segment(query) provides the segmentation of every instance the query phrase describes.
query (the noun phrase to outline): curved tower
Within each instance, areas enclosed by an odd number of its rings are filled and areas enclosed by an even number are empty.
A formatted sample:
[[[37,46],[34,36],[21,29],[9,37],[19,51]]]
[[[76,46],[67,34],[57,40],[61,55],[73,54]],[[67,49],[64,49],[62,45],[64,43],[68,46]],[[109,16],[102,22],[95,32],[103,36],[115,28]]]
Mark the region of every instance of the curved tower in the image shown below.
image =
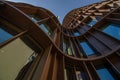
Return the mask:
[[[65,17],[61,26],[56,16],[49,11],[43,8],[23,3],[17,3],[0,0],[0,80],[120,80],[120,0],[109,0],[101,2],[75,9],[68,13]]]
[[[62,28],[62,35],[63,49],[62,47],[63,52],[67,54],[70,57],[74,59],[70,61],[70,59],[65,59],[66,64],[65,65],[66,72],[68,76],[67,77],[68,80],[93,80],[119,80],[120,78],[120,56],[119,58],[120,52],[119,54],[120,46],[120,33],[119,35],[120,29],[119,13],[120,7],[120,1],[118,0],[107,0],[109,1],[105,1],[97,3],[79,8],[73,10],[66,15],[63,21]],[[75,63],[73,60],[79,61]]]

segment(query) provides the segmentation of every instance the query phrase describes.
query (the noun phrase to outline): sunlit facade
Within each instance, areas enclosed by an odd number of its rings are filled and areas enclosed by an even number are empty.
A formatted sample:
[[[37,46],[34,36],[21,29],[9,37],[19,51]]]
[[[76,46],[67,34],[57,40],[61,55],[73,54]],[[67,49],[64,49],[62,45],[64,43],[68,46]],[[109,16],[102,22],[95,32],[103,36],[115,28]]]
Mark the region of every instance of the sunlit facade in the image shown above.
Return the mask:
[[[0,80],[120,80],[120,0],[109,0],[101,2],[75,9],[68,13],[65,17],[63,21],[62,26],[59,22],[57,17],[48,10],[43,8],[23,3],[17,3],[1,0],[0,3]]]

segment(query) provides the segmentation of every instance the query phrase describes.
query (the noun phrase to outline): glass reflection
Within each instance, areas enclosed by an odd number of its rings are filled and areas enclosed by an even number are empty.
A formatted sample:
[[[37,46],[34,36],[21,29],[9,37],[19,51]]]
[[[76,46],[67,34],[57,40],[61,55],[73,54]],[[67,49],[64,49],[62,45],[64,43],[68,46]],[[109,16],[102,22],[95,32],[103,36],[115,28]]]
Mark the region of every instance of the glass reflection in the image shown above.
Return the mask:
[[[80,44],[87,56],[88,54],[88,56],[91,55],[95,54],[95,52],[92,48],[87,41],[84,41],[80,42]]]
[[[13,36],[1,28],[0,29],[0,43],[1,43],[7,40]]]
[[[80,33],[77,31],[76,31],[72,34],[75,36],[80,36]]]
[[[101,68],[97,69],[97,72],[99,76],[101,79],[102,80],[116,80],[114,78],[106,67]]]
[[[115,38],[120,40],[120,25],[112,23],[110,24],[104,25],[106,26],[102,29],[101,30],[105,33]]]
[[[46,33],[49,35],[53,34],[52,33],[52,31],[48,25],[44,24],[40,24],[40,28]]]
[[[96,24],[97,22],[97,20],[93,19],[94,20],[90,20],[88,23],[89,26],[92,26]]]
[[[31,14],[27,15],[35,22],[38,22],[40,19],[34,15],[29,15]]]

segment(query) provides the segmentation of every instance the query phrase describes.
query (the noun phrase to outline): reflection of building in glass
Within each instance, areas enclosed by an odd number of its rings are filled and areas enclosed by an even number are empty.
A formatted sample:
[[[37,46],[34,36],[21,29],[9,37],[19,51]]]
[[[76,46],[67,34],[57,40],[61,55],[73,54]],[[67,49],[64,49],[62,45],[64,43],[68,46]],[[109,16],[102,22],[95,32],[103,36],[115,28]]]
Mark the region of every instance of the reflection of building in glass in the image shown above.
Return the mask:
[[[17,3],[4,1],[0,1],[0,80],[119,80],[120,78],[120,0],[108,0],[83,7],[75,9],[68,13],[64,19],[64,20],[61,26],[56,16],[49,11],[43,8],[34,6],[28,4],[22,3]]]

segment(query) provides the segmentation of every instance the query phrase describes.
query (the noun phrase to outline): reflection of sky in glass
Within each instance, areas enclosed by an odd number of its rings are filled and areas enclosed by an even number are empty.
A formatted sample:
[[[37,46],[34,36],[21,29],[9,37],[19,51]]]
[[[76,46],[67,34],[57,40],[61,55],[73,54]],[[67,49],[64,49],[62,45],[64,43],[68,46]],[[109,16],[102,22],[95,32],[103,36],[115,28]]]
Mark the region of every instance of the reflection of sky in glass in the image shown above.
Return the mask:
[[[97,20],[90,20],[88,23],[89,26],[94,26],[92,25],[96,24]]]
[[[12,35],[5,31],[1,28],[0,29],[0,43],[1,43],[8,39],[12,37]]]
[[[113,37],[114,37],[120,40],[120,25],[116,24],[108,24],[110,25],[106,25],[108,26],[102,31],[112,36]]]
[[[74,36],[79,36],[81,34],[77,31],[75,31],[74,34]]]
[[[95,53],[94,51],[89,45],[86,41],[81,42],[80,44],[82,47],[84,51],[87,55],[91,55]]]
[[[35,22],[36,22],[40,19],[37,18],[33,15],[27,15]]]
[[[49,35],[50,35],[50,31],[48,30],[46,25],[42,24],[40,24],[40,28],[46,33]]]
[[[105,68],[100,68],[102,69],[97,69],[97,72],[101,79],[102,80],[115,80],[108,70]]]

